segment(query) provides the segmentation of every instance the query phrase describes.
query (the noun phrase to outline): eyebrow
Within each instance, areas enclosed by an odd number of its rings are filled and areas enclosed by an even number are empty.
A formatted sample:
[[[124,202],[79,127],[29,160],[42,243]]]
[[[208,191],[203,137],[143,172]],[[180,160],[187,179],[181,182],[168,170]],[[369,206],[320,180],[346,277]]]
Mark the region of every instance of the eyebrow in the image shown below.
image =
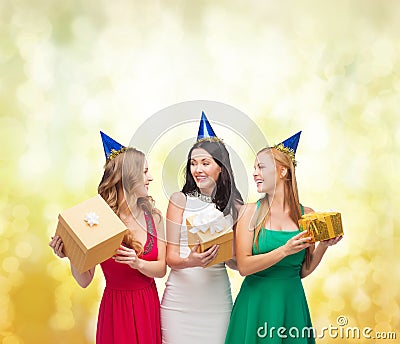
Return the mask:
[[[209,160],[213,159],[210,157],[204,157],[206,158],[202,158],[201,161]],[[189,159],[192,161],[198,161],[198,159],[194,158]]]

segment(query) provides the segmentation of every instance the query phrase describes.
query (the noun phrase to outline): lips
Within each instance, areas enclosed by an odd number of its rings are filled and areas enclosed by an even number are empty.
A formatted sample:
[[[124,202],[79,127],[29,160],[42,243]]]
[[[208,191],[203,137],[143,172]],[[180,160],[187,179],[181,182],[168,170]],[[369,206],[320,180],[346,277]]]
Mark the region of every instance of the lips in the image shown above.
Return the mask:
[[[207,177],[205,176],[196,176],[196,178],[195,176],[196,180],[198,183],[203,182],[207,180]]]

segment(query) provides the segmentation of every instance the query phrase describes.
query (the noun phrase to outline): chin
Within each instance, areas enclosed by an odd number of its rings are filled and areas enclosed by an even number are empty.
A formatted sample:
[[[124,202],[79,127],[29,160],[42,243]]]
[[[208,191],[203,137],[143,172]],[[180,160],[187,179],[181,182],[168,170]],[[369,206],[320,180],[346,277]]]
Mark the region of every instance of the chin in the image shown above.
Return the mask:
[[[148,197],[148,190],[146,189],[144,189],[143,192],[139,193],[137,196],[138,198],[143,197]]]
[[[206,182],[196,182],[197,187],[200,188],[206,188],[208,187],[208,183]]]

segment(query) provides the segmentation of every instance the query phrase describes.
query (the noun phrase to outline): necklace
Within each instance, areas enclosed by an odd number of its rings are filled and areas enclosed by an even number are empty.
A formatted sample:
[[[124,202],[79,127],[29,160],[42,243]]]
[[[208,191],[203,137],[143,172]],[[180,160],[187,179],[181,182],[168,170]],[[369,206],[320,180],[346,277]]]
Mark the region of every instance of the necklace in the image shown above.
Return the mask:
[[[211,196],[205,195],[201,193],[200,194],[197,190],[189,194],[190,196],[199,198],[200,200],[205,202],[208,203],[213,203],[213,200]]]

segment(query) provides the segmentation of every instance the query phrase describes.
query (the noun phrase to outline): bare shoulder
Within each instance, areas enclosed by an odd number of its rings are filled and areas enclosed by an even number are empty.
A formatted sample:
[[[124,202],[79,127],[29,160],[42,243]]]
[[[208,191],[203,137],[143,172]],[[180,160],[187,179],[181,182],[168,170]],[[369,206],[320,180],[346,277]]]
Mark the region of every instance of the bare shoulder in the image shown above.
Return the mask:
[[[176,206],[180,208],[185,208],[186,204],[186,195],[182,192],[174,192],[170,197],[170,202],[174,204]]]
[[[256,203],[247,203],[249,204],[245,204],[240,207],[239,216],[240,217],[248,217],[253,216],[257,208],[257,207]]]
[[[310,207],[304,206],[304,212],[305,214],[314,213],[315,211]]]
[[[246,203],[248,204],[243,204],[240,209],[241,212],[245,212],[247,213],[251,212],[251,213],[255,211],[257,206],[256,203]]]
[[[235,208],[236,208],[237,212],[239,213],[242,206],[244,205],[243,202],[241,202],[235,199],[233,203]]]
[[[249,204],[244,204],[240,209],[238,220],[239,222],[238,227],[242,233],[251,233],[253,232],[248,229],[254,229],[256,224],[256,218],[255,214],[256,214],[257,207],[256,203],[247,203]]]

